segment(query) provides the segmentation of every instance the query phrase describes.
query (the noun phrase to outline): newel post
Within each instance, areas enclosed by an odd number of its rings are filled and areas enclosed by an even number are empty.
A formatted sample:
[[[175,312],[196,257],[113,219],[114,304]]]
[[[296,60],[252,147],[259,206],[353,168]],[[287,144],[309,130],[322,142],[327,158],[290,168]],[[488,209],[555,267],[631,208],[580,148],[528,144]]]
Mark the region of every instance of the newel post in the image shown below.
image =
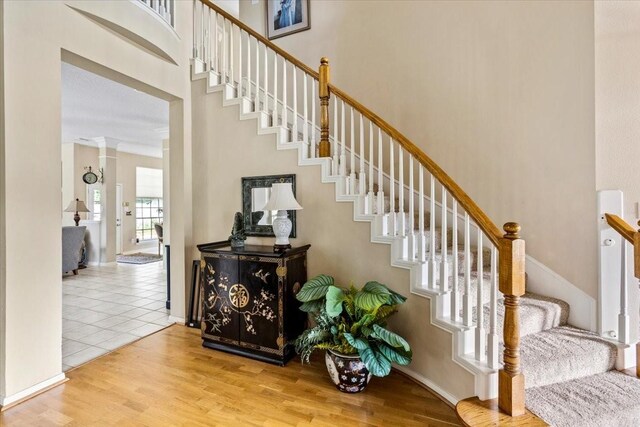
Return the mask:
[[[524,388],[525,380],[520,368],[520,354],[519,350],[520,338],[520,332],[519,297],[525,293],[525,241],[520,239],[519,232],[521,228],[519,224],[510,222],[503,226],[505,234],[500,243],[499,270],[499,289],[504,295],[505,314],[504,323],[504,368],[499,371],[499,392],[498,401],[500,409],[512,416],[517,416],[525,414],[525,393]]]
[[[330,71],[328,58],[322,57],[320,61],[321,64],[319,70],[319,86],[320,108],[320,132],[319,153],[319,157],[331,157],[329,138],[329,104],[330,94],[329,87]]]

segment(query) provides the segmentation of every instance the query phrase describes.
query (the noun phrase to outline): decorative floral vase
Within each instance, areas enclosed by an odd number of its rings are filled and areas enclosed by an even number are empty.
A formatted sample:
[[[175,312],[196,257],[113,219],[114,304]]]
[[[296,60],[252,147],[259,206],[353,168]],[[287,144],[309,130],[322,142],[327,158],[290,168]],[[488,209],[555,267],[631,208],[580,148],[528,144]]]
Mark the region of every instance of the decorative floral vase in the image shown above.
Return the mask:
[[[366,367],[358,355],[345,355],[328,350],[325,355],[325,360],[328,372],[333,382],[339,391],[347,393],[355,393],[360,392],[365,389],[370,380],[371,375]]]

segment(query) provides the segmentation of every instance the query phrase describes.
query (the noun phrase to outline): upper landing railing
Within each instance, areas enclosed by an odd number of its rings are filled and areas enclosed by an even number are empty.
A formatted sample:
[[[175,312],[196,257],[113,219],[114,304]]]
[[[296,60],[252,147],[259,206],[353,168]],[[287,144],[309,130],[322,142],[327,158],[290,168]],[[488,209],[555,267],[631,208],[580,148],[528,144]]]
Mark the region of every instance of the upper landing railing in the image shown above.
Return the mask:
[[[137,0],[143,3],[158,14],[164,20],[173,27],[175,27],[175,2],[178,0]]]
[[[425,153],[395,128],[345,92],[331,84],[328,59],[323,58],[317,72],[208,0],[194,0],[193,19],[193,56],[208,70],[213,71],[219,84],[230,85],[236,95],[249,101],[254,112],[262,112],[272,125],[285,127],[292,142],[301,143],[305,158],[326,158],[343,194],[360,200],[362,214],[378,216],[383,237],[403,237],[403,260],[422,264],[428,273],[421,290],[429,294],[450,295],[438,310],[437,318],[468,331],[469,351],[463,356],[473,363],[499,372],[499,405],[509,415],[524,415],[524,378],[520,370],[519,343],[519,298],[525,292],[525,242],[519,236],[520,226],[514,222],[504,224],[504,234],[464,191]],[[504,365],[501,370],[498,359],[499,343],[497,319],[498,289],[504,296]],[[489,305],[488,320],[482,308]]]

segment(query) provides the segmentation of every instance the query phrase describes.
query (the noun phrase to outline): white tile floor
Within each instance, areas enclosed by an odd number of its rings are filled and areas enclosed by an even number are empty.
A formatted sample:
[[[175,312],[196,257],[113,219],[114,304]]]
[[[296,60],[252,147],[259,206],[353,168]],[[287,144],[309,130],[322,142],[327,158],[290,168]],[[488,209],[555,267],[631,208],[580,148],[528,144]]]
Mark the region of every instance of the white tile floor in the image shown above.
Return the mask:
[[[168,317],[169,312],[165,309],[166,291],[166,275],[161,261],[144,265],[118,264],[106,266],[93,266],[80,270],[78,276],[68,275],[63,276],[63,336],[62,345],[63,371],[69,370],[101,355],[159,330],[171,323]]]

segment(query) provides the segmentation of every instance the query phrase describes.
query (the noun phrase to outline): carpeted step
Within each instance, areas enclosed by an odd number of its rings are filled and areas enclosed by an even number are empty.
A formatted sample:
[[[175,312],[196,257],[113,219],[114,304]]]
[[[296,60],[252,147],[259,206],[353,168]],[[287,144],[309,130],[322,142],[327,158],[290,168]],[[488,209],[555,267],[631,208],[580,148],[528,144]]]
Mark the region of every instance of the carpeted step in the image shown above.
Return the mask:
[[[521,365],[525,378],[525,388],[541,387],[549,384],[566,381],[593,375],[611,370],[615,363],[617,352],[615,344],[605,340],[594,333],[569,326],[562,326],[525,336],[521,339],[520,346]]]
[[[533,334],[561,326],[566,325],[568,320],[570,309],[569,304],[564,301],[531,293],[527,293],[520,298],[520,331],[521,337]],[[497,333],[501,341],[503,337],[504,315],[505,312],[503,299],[499,299],[497,303]],[[483,307],[483,326],[486,331],[489,331],[490,321],[490,306],[486,303]],[[477,322],[477,315],[476,306],[473,309],[473,322]]]
[[[552,426],[559,427],[600,427],[604,426],[633,427],[640,425],[640,379],[615,371],[611,371],[574,380],[528,389],[526,393],[526,404],[527,408]]]

